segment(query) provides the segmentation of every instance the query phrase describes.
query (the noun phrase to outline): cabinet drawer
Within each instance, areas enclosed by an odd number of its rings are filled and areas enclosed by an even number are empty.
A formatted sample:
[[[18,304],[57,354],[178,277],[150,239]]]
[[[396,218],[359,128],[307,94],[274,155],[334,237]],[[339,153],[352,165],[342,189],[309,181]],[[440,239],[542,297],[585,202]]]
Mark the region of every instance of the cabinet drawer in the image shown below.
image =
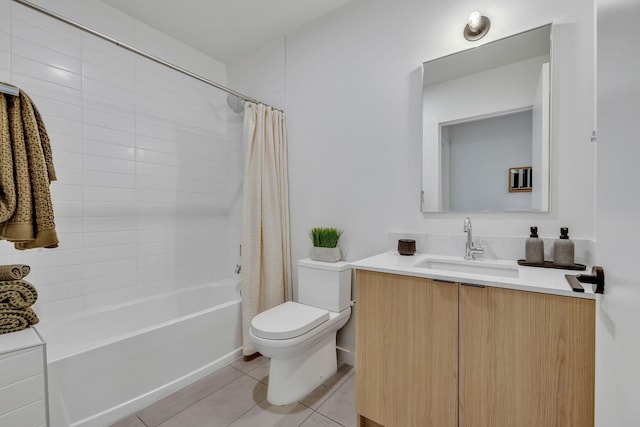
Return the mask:
[[[5,387],[0,388],[0,417],[17,409],[44,399],[44,375],[38,375],[33,377]],[[1,427],[5,425],[0,422]],[[8,426],[12,424],[5,424]]]
[[[45,405],[44,399],[22,407],[7,414],[0,416],[0,426],[15,427],[38,427],[46,424]]]
[[[6,353],[0,356],[0,388],[8,386],[39,374],[43,374],[44,366],[43,353],[42,346],[15,352]]]

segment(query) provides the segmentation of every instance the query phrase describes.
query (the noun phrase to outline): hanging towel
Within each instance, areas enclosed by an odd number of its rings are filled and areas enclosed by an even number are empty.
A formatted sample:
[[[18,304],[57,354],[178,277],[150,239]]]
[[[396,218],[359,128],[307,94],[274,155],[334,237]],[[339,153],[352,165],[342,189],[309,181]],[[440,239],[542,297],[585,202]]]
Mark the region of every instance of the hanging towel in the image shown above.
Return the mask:
[[[16,194],[14,176],[13,172],[14,168],[11,139],[8,116],[8,105],[6,95],[0,95],[0,187],[3,191],[0,191],[0,224],[3,223],[12,217],[15,211],[16,203]],[[0,232],[2,227],[0,226]]]
[[[0,282],[0,308],[8,308],[12,309],[19,308],[26,308],[32,306],[37,301],[38,295],[37,291],[33,285],[28,282],[21,280],[17,280],[15,281],[4,281]]]
[[[4,281],[17,280],[21,279],[25,277],[29,274],[30,270],[30,266],[22,264],[14,264],[12,265],[0,265],[0,281]]]
[[[20,91],[18,96],[0,95],[0,134],[2,138],[0,145],[0,185],[4,191],[0,198],[0,238],[14,242],[16,249],[49,248],[56,248],[59,242],[56,234],[53,209],[49,187],[51,181],[56,180],[50,143],[42,118],[35,105],[25,92]]]
[[[15,332],[27,328],[28,326],[37,324],[39,320],[36,314],[31,308],[19,309],[2,308],[2,304],[0,304],[0,334]]]

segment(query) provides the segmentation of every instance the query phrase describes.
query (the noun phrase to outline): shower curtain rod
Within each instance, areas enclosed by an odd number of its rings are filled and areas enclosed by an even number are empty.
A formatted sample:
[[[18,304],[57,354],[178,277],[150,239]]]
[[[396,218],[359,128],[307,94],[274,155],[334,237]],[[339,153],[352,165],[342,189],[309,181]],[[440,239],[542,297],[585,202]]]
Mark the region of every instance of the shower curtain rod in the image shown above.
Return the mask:
[[[88,33],[114,44],[117,46],[183,74],[193,78],[246,101],[270,106],[268,104],[259,101],[192,72],[127,44],[67,18],[49,10],[41,7],[27,0],[12,0],[15,2],[23,5]],[[279,111],[283,111],[273,107],[271,107]]]

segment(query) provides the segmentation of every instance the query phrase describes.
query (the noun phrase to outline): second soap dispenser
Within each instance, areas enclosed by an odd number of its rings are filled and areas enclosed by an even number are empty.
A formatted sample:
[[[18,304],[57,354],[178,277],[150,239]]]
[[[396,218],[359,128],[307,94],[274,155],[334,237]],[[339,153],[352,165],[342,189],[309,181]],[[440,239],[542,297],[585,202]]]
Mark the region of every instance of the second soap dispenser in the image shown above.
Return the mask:
[[[535,226],[530,227],[530,237],[526,240],[525,247],[525,254],[526,262],[529,263],[541,264],[544,263],[544,244],[543,240],[538,237],[536,225]]]
[[[554,254],[553,256],[554,264],[564,266],[574,266],[574,242],[569,239],[568,228],[562,227],[560,230],[561,235],[560,235],[559,239],[554,242]]]

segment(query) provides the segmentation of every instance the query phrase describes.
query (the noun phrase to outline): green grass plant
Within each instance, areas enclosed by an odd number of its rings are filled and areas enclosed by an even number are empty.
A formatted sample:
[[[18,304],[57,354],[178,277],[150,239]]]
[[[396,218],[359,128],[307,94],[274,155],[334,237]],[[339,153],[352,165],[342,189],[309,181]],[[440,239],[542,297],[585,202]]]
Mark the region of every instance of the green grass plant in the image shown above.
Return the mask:
[[[314,247],[318,247],[333,248],[337,247],[338,241],[342,233],[343,232],[336,229],[337,228],[325,227],[316,227],[311,230],[310,235]]]

